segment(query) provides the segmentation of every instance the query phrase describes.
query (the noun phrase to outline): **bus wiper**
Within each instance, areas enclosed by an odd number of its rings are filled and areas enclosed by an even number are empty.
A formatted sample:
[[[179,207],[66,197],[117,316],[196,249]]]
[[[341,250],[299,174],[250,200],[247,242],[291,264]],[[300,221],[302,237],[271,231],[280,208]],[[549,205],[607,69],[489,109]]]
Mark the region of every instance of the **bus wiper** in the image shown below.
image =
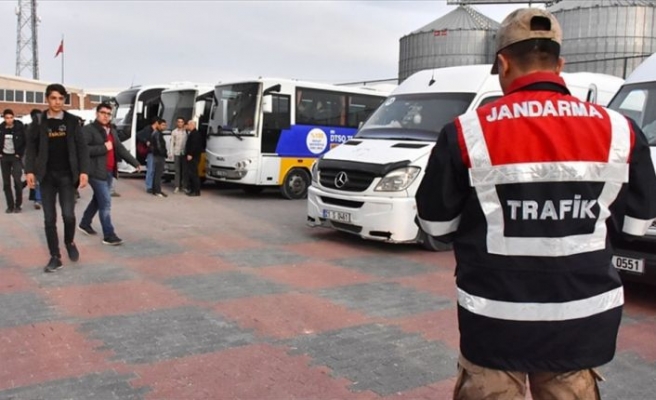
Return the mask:
[[[242,136],[238,133],[238,130],[233,130],[222,128],[220,128],[220,132],[222,133],[226,133],[227,132],[231,134],[241,141],[243,141],[243,140]]]

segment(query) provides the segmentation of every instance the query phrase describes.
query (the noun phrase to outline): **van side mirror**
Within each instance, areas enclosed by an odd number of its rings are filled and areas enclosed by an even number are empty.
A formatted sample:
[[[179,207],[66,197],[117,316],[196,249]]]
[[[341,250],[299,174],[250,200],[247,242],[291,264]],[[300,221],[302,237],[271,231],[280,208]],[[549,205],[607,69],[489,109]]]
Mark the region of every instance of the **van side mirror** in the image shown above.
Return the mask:
[[[273,112],[273,97],[270,95],[264,95],[262,99],[262,109],[263,113],[268,114],[274,113]]]
[[[137,113],[141,114],[141,112],[142,114],[144,109],[144,105],[143,101],[138,101],[137,104]]]
[[[597,103],[598,91],[597,87],[595,84],[591,84],[586,97],[586,101],[592,103],[596,104]]]

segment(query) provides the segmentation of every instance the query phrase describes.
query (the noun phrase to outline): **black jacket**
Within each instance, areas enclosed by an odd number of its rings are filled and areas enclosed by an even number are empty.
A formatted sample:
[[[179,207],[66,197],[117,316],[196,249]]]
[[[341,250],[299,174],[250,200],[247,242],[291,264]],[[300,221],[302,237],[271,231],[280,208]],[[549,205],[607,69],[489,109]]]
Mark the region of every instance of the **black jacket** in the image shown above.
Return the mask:
[[[89,149],[90,163],[89,176],[94,179],[103,180],[107,180],[107,149],[105,146],[106,138],[106,134],[105,130],[98,121],[86,125],[81,129]],[[113,137],[113,150],[116,163],[112,172],[115,177],[118,172],[117,165],[119,161],[123,160],[129,163],[136,168],[141,164],[133,157],[120,141],[116,128],[113,124],[109,130]]]
[[[202,152],[204,152],[204,142],[202,136],[198,130],[194,129],[188,133],[185,150],[185,154],[188,156],[192,156],[193,159],[199,159]]]
[[[31,124],[27,137],[25,156],[25,174],[34,173],[39,181],[43,180],[47,172],[48,152],[48,129],[46,111],[38,115],[38,123]],[[73,132],[73,135],[67,135],[67,140],[72,177],[76,183],[80,174],[88,174],[89,168],[89,155],[88,148],[79,124],[79,119],[68,112],[64,111],[63,123],[66,124],[68,132]]]
[[[162,132],[155,130],[152,134],[150,142],[150,149],[153,156],[157,156],[166,158],[168,157],[168,153],[166,145]]]
[[[12,128],[8,128],[4,122],[0,124],[0,154],[4,147],[5,135],[11,131],[13,135],[13,139],[15,154],[22,158],[25,152],[26,142],[26,138],[25,127],[23,123],[18,120],[14,120],[14,124]]]

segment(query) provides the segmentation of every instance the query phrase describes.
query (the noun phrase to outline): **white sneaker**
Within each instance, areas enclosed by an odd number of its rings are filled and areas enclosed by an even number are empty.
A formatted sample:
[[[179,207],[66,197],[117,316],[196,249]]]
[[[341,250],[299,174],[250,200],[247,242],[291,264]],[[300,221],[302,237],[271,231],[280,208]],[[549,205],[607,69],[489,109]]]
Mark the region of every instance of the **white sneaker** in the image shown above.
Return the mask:
[[[174,190],[174,193],[178,193],[179,192],[179,188],[177,186]]]

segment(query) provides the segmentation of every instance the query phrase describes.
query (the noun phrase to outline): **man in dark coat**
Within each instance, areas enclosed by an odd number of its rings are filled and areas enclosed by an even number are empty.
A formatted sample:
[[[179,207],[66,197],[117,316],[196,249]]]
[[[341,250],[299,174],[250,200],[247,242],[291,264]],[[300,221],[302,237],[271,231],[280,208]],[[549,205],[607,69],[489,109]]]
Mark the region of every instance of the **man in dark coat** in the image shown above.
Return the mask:
[[[192,196],[200,196],[200,179],[198,175],[198,168],[201,155],[204,150],[203,139],[201,135],[196,128],[196,123],[192,119],[187,123],[188,133],[185,150],[187,165],[186,171],[188,175],[189,189],[187,195]]]
[[[0,153],[0,162],[2,174],[3,186],[7,204],[6,213],[20,213],[22,205],[22,192],[23,188],[22,179],[22,164],[21,160],[24,154],[26,143],[26,136],[23,123],[14,119],[14,112],[10,109],[5,109],[3,113],[4,122],[0,124],[0,145],[3,149]],[[12,192],[12,177],[15,196]]]

